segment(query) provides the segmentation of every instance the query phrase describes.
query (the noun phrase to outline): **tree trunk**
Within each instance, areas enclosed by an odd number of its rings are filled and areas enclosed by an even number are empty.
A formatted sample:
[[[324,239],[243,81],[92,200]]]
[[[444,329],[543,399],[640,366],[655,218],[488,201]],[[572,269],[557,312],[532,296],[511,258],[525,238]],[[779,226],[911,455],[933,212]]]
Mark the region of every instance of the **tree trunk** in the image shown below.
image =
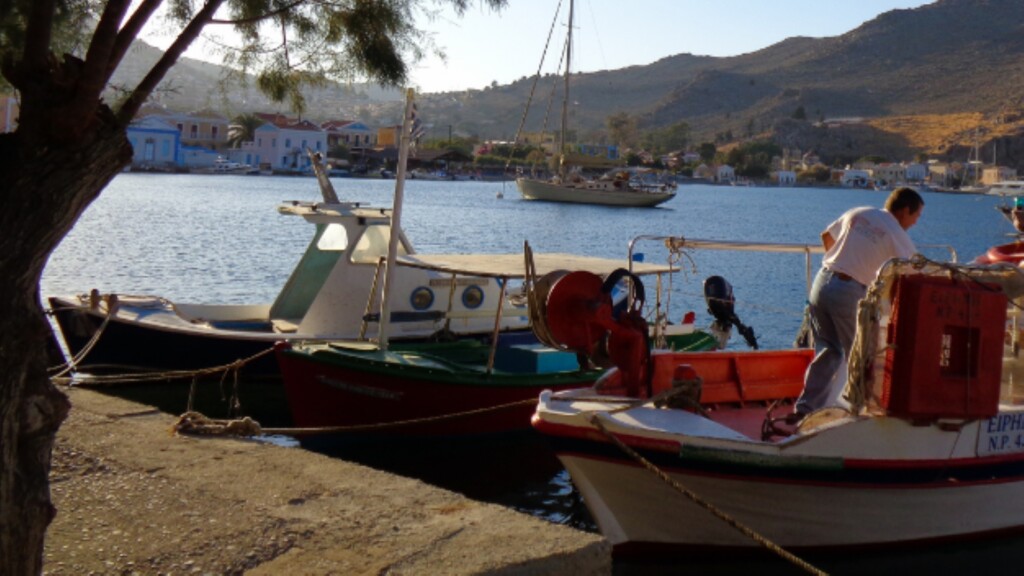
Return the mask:
[[[74,145],[20,132],[0,136],[0,241],[0,321],[5,328],[0,340],[0,574],[15,575],[41,573],[45,531],[56,512],[50,500],[48,478],[54,438],[70,407],[67,397],[52,385],[47,374],[47,343],[52,331],[42,309],[39,292],[41,274],[50,255],[87,207],[118,172],[131,160],[132,150],[124,131],[105,104],[98,106],[92,132],[74,139]]]

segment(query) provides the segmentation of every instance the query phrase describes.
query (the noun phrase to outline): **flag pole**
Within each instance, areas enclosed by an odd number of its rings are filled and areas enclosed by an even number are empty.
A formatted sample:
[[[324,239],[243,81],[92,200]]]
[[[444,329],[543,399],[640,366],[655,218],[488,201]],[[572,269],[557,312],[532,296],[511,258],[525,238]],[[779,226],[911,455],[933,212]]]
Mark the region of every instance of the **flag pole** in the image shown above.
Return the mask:
[[[388,347],[388,330],[390,322],[390,309],[389,304],[390,292],[396,267],[396,263],[398,247],[402,234],[401,229],[401,216],[404,197],[404,184],[411,137],[411,129],[414,106],[414,92],[410,87],[406,92],[406,101],[401,131],[399,137],[399,151],[388,249],[382,293],[379,325],[379,349],[386,351]]]

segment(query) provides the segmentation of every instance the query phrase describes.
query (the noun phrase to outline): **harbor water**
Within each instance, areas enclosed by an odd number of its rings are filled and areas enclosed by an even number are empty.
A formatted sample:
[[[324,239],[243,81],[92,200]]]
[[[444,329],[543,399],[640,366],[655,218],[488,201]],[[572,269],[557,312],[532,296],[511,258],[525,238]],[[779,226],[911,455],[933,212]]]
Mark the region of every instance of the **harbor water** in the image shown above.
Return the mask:
[[[41,287],[43,296],[79,294],[90,291],[158,295],[177,301],[212,303],[271,303],[303,252],[312,232],[303,219],[280,215],[275,208],[284,200],[320,201],[320,193],[313,178],[265,176],[143,174],[119,174],[49,259]],[[820,231],[847,208],[863,205],[882,206],[888,192],[829,188],[736,187],[701,185],[681,186],[675,199],[657,208],[625,208],[523,201],[512,182],[406,182],[402,227],[419,253],[522,253],[524,240],[537,252],[563,252],[626,259],[631,239],[643,235],[729,240],[818,244]],[[546,518],[588,530],[596,530],[564,470],[539,438],[527,436],[455,445],[412,444],[383,451],[352,446],[336,448],[334,454]],[[725,277],[733,286],[738,317],[755,330],[762,348],[791,346],[801,323],[807,288],[805,257],[798,254],[701,251],[684,253],[664,305],[673,321],[694,310],[699,326],[711,322],[702,297],[702,279],[715,274]],[[924,193],[924,215],[909,233],[925,255],[946,261],[951,247],[962,261],[969,261],[993,245],[1008,242],[1012,228],[996,209],[1004,200],[990,196]],[[340,199],[390,208],[395,184],[390,180],[332,179]],[[957,549],[985,559],[1020,554],[1021,542]],[[904,572],[927,558],[916,554],[912,558],[883,556],[878,572]],[[656,241],[640,241],[635,249],[647,263],[665,262],[668,254]],[[615,568],[620,573],[667,573],[680,565],[619,564]],[[737,562],[732,569],[793,570],[783,562],[757,560],[755,565]],[[711,564],[687,563],[697,573],[727,569],[721,562]],[[932,555],[941,571],[951,566],[946,552]],[[737,336],[730,346],[742,349],[746,345]],[[816,271],[820,258],[813,257],[810,272]]]

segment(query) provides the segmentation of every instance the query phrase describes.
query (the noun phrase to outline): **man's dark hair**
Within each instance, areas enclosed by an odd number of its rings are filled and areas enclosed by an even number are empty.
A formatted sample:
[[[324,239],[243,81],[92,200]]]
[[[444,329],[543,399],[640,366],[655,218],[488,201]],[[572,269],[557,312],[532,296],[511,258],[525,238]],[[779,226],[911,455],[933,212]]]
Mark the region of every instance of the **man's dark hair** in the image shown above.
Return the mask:
[[[909,206],[911,213],[916,213],[925,203],[917,191],[909,187],[901,187],[896,189],[890,194],[885,203],[885,209],[890,212],[895,212]]]

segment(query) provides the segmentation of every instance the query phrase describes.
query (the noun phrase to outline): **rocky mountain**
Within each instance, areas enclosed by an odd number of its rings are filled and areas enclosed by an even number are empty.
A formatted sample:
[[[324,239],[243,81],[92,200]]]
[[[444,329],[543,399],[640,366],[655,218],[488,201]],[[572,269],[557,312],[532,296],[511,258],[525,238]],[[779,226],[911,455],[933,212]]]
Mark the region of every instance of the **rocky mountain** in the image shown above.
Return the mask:
[[[624,111],[636,117],[642,130],[686,121],[696,142],[771,136],[789,147],[814,150],[833,161],[880,151],[906,158],[918,153],[954,157],[975,146],[995,150],[1001,162],[1024,165],[1024,143],[1017,143],[1024,115],[1024,3],[1020,0],[940,0],[922,7],[888,12],[843,35],[827,38],[791,38],[757,52],[725,58],[678,54],[644,66],[573,75],[571,125],[594,141],[601,138],[607,116]],[[419,108],[423,121],[458,133],[494,139],[512,139],[520,122],[535,79],[529,78],[506,85],[477,90],[419,95]],[[165,83],[176,90],[161,95],[163,104],[180,109],[211,107],[230,114],[251,110],[286,110],[265,100],[253,88],[227,87],[223,90],[208,89],[219,84],[218,67],[187,60],[178,65]],[[369,86],[340,86],[309,94],[309,117],[356,117],[379,125],[397,122],[400,115],[400,92],[373,91]],[[556,75],[539,78],[525,129],[540,130]],[[807,120],[793,121],[800,109]]]
[[[651,128],[685,121],[690,125],[695,141],[712,141],[729,133],[738,138],[769,134],[791,146],[816,149],[831,156],[879,153],[871,148],[873,141],[890,153],[908,157],[916,153],[962,155],[976,144],[988,149],[994,144],[1008,149],[1024,148],[1007,140],[1019,132],[1024,94],[1024,3],[1019,0],[941,0],[923,7],[888,12],[841,36],[826,38],[792,38],[756,52],[728,58],[703,57],[686,54],[667,57],[650,65],[573,76],[574,126],[598,136],[608,115],[624,111],[638,117],[641,127]],[[478,91],[430,95],[421,106],[424,115],[472,132],[510,139],[520,118],[532,80],[522,80],[511,85]],[[946,134],[933,124],[936,115],[978,114],[972,126],[951,122]],[[811,128],[815,120],[864,119],[855,129],[846,121],[829,133]],[[912,120],[884,123],[882,118],[929,117],[927,130]],[[539,114],[530,114],[526,128],[539,129],[543,105]],[[809,121],[802,124],[789,121],[801,108]]]

